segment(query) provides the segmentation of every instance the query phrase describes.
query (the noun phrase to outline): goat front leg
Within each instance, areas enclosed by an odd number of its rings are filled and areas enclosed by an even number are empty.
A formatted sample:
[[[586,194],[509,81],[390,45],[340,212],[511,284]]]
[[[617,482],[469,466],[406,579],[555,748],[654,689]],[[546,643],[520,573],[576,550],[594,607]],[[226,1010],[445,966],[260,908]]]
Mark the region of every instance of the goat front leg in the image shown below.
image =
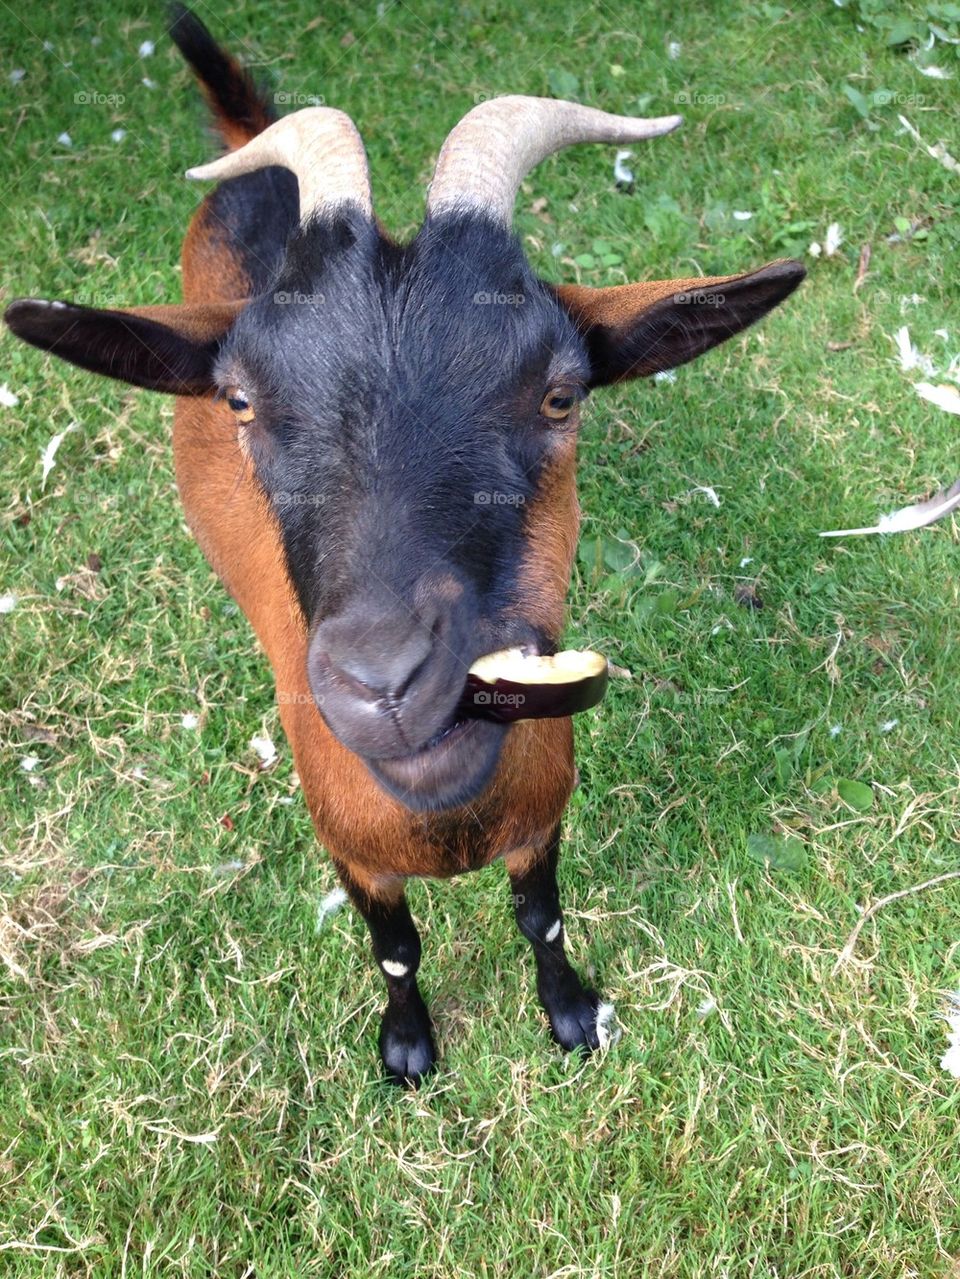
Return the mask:
[[[337,869],[346,890],[369,927],[374,955],[386,981],[389,1002],[382,1016],[379,1042],[381,1058],[391,1083],[418,1085],[437,1061],[429,1013],[418,988],[416,976],[421,956],[421,942],[404,894],[404,880],[393,881],[382,887],[362,887],[344,866],[338,864]]]
[[[597,993],[585,987],[566,957],[563,920],[556,877],[560,836],[559,827],[545,850],[528,850],[505,856],[505,861],[511,884],[515,915],[519,929],[532,945],[537,969],[537,988],[540,1001],[546,1011],[554,1038],[567,1051],[582,1047],[591,1052],[599,1046],[597,1022],[600,999]]]

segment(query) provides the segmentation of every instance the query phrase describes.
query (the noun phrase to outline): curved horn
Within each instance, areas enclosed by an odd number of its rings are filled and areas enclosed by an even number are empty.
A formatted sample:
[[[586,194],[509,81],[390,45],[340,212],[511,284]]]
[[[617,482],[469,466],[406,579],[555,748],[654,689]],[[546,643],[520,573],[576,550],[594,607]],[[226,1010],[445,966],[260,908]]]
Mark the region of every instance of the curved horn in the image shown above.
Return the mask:
[[[474,107],[451,131],[442,147],[427,197],[427,214],[452,206],[482,208],[496,218],[509,223],[521,181],[542,159],[564,147],[585,142],[633,143],[666,134],[679,126],[683,118],[677,115],[650,119],[618,116],[568,101],[512,95],[487,100]]]
[[[308,107],[281,118],[243,146],[207,164],[189,169],[185,174],[189,179],[218,180],[235,177],[272,165],[287,167],[298,178],[301,223],[312,214],[348,201],[356,202],[372,217],[372,201],[367,160],[361,137],[350,117],[335,108]]]

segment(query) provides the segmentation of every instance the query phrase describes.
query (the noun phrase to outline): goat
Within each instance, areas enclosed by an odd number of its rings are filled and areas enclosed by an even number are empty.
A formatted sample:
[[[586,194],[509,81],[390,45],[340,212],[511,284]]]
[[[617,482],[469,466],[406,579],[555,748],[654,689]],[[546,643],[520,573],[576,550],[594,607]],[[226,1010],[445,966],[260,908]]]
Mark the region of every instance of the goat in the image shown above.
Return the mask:
[[[538,993],[554,1037],[565,1050],[597,1048],[599,996],[584,986],[567,958],[556,875],[561,817],[575,782],[570,717],[503,723],[458,717],[468,668],[480,656],[509,646],[545,656],[557,651],[579,525],[575,464],[580,406],[590,390],[682,365],[741,331],[790,295],[805,275],[799,262],[781,261],[735,276],[659,280],[607,288],[547,284],[534,273],[510,227],[520,181],[545,156],[578,142],[635,142],[669,133],[681,118],[632,119],[562,101],[506,95],[470,109],[444,141],[428,192],[424,222],[409,244],[396,243],[375,219],[364,146],[351,118],[329,107],[309,107],[279,119],[251,78],[188,9],[175,5],[171,34],[200,82],[228,151],[187,176],[218,182],[193,215],[182,249],[182,304],[104,309],[30,299],[13,301],[4,317],[15,335],[84,369],[177,397],[173,438],[176,478],[187,520],[209,562],[246,615],[273,666],[280,713],[315,829],[368,928],[387,990],[379,1047],[388,1078],[416,1085],[437,1060],[431,1021],[416,980],[422,945],[404,896],[409,876],[446,877],[504,860],[518,925],[534,950]],[[477,492],[511,495],[510,501],[478,502]]]

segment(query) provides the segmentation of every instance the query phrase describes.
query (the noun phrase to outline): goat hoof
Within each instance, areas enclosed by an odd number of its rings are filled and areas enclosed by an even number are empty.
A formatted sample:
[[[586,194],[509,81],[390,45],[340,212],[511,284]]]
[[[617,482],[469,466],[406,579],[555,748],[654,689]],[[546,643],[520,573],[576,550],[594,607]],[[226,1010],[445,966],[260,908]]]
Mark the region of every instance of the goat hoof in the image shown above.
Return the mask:
[[[388,1006],[382,1018],[380,1034],[380,1053],[389,1081],[395,1084],[417,1087],[436,1064],[436,1051],[432,1036],[430,1019],[425,1007],[420,1010],[403,1009],[395,1010]]]
[[[578,988],[565,990],[561,999],[555,996],[548,1002],[544,1001],[554,1039],[568,1052],[579,1048],[591,1052],[599,1048],[600,1042],[597,1025],[598,1013],[601,1001],[597,993],[580,986],[578,981]]]

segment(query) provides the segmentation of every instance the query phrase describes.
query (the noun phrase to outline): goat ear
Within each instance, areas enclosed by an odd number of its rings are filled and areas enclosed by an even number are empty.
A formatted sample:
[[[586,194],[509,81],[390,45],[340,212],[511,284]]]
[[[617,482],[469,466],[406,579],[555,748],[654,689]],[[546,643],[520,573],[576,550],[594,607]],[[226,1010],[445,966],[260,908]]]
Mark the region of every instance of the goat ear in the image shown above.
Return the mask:
[[[164,305],[118,309],[98,309],[56,301],[23,299],[12,302],[3,314],[5,322],[16,336],[84,369],[145,388],[178,395],[202,395],[213,389],[212,369],[222,341],[247,300],[224,303]]]
[[[598,386],[668,370],[694,359],[762,318],[796,289],[806,274],[801,262],[781,259],[745,275],[667,280],[606,288],[559,286],[554,290],[586,339],[591,365],[591,385]]]

